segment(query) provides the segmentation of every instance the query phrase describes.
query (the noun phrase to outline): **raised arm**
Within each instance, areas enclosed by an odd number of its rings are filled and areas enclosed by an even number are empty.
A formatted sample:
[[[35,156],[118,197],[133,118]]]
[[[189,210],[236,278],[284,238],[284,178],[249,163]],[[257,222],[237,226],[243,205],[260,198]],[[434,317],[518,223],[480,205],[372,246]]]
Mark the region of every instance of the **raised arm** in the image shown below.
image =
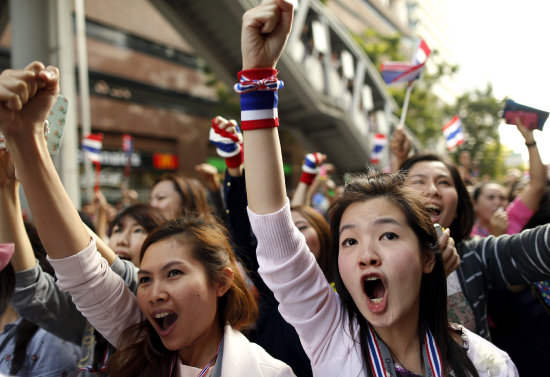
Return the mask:
[[[36,265],[36,259],[25,229],[19,199],[19,184],[15,178],[15,168],[10,154],[5,150],[0,150],[0,214],[0,243],[11,243],[15,244],[15,251],[11,259],[12,268],[17,272],[29,269]]]
[[[241,124],[244,134],[246,181],[249,209],[258,214],[267,214],[278,210],[284,205],[286,198],[282,158],[277,129],[278,124],[277,103],[277,91],[265,91],[266,96],[261,96],[263,100],[259,100],[258,92],[251,92],[256,97],[250,98],[245,94],[241,94],[241,105],[242,109]],[[243,70],[240,74],[241,83],[246,79],[259,80],[268,78],[276,75],[275,67],[285,45],[291,28],[293,12],[293,5],[283,0],[273,0],[264,2],[259,6],[245,13],[243,19],[241,43],[243,63]],[[273,105],[266,109],[266,103]]]
[[[407,158],[411,150],[411,143],[410,139],[405,130],[404,126],[400,125],[395,128],[395,129],[391,137],[390,144],[390,150],[395,158],[392,161],[392,171],[397,171],[402,164]]]
[[[524,138],[529,154],[529,168],[530,180],[526,186],[519,195],[523,203],[530,209],[534,211],[538,209],[540,201],[545,190],[547,182],[547,171],[545,166],[542,162],[540,155],[534,136],[534,131],[523,126],[518,118],[517,123],[518,123],[517,128]]]
[[[302,166],[302,174],[299,182],[291,201],[291,206],[296,206],[303,205],[310,206],[311,202],[310,189],[313,185],[317,175],[319,173],[320,167],[326,159],[326,155],[316,152],[318,153],[308,153],[304,158],[304,162]]]
[[[23,185],[33,218],[41,239],[51,258],[57,259],[72,255],[85,248],[90,243],[90,237],[60,180],[48,152],[46,142],[43,136],[44,122],[59,93],[59,73],[55,67],[46,67],[41,63],[35,61],[22,70],[5,70],[0,76],[0,126],[6,138],[6,145],[13,158],[18,170],[18,177]]]

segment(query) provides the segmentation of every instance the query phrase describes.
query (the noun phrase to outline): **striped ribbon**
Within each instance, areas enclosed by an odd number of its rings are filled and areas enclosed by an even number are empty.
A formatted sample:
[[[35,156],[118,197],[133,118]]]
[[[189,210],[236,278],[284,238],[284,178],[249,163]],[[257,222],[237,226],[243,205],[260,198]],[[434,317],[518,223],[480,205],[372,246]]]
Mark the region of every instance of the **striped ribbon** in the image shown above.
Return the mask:
[[[256,91],[276,91],[284,87],[284,82],[277,79],[277,75],[273,75],[269,77],[261,79],[256,80],[247,78],[243,75],[238,83],[234,85],[234,89],[236,93],[242,94],[251,92]]]

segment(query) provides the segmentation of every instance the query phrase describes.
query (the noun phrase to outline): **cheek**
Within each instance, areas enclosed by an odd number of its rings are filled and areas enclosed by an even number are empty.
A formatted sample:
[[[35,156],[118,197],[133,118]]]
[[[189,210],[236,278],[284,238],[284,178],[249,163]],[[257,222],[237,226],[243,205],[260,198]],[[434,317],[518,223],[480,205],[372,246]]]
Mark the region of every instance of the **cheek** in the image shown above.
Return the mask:
[[[138,287],[136,294],[137,302],[139,307],[143,314],[147,312],[146,307],[148,300],[146,292],[142,291],[144,290]]]
[[[345,253],[340,252],[338,258],[338,267],[340,274],[341,277],[344,284],[348,289],[349,291],[349,282],[352,271],[352,263],[351,259],[349,255],[345,255]]]
[[[318,258],[320,253],[320,249],[319,240],[317,234],[312,230],[308,230],[308,231],[304,233],[305,239],[306,237],[306,242],[310,250],[314,255],[317,259]]]

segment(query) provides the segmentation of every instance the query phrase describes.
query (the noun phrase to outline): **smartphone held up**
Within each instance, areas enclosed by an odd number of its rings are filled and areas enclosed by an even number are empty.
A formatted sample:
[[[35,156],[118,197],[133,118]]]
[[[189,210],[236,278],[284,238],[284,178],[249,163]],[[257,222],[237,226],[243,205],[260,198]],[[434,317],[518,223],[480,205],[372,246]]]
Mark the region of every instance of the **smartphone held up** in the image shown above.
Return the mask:
[[[66,117],[68,105],[68,101],[66,97],[59,95],[48,116],[44,124],[44,136],[46,140],[49,153],[53,156],[58,154],[61,146],[66,121]],[[5,141],[2,132],[0,132],[0,149],[5,149]]]

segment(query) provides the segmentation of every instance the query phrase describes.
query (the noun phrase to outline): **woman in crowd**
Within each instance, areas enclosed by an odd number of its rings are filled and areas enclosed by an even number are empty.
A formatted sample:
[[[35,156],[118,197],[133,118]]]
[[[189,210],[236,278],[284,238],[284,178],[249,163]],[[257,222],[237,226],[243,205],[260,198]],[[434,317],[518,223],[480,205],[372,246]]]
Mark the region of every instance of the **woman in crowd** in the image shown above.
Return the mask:
[[[25,246],[29,238],[34,248],[41,246],[38,236],[26,238],[25,227],[21,213],[18,195],[19,185],[15,178],[14,166],[8,153],[4,151],[0,153],[0,205],[2,216],[0,220],[0,240],[10,240],[16,243],[16,251],[12,258],[12,265],[15,272],[15,290],[11,303],[21,317],[56,336],[82,347],[82,357],[78,362],[78,367],[82,369],[80,375],[104,371],[106,358],[115,351],[93,328],[78,310],[68,294],[61,291],[55,283],[53,275],[45,272],[42,267],[43,263],[37,263],[31,249]],[[107,245],[98,239],[102,255],[117,274],[123,278],[131,290],[135,292],[137,285],[137,269],[132,262],[139,264],[139,253],[143,241],[149,232],[166,220],[160,211],[147,205],[139,204],[127,208],[119,213],[116,217],[109,232],[111,236]]]
[[[181,375],[266,376],[293,376],[288,366],[270,356],[258,346],[250,343],[238,330],[253,322],[257,308],[238,271],[224,228],[209,216],[192,216],[167,222],[149,235],[142,246],[137,297],[128,288],[122,279],[112,271],[97,251],[95,239],[90,237],[63,187],[48,153],[41,129],[59,91],[58,69],[34,62],[22,70],[6,70],[0,76],[0,129],[4,132],[7,147],[12,155],[40,236],[56,271],[59,286],[70,293],[77,307],[97,330],[119,350],[109,359],[108,374],[119,376],[177,376]]]
[[[35,324],[19,316],[10,304],[15,288],[15,273],[10,261],[15,247],[13,243],[8,244],[0,244],[0,372],[11,376],[48,377],[59,377],[68,375],[76,370],[77,363],[81,356],[81,349],[77,346],[67,342],[40,328]],[[34,243],[38,246],[33,248],[29,242],[22,246],[18,245],[17,247],[28,247],[33,255],[48,273],[54,273],[46,258],[46,254],[41,247],[37,238]],[[30,224],[28,228],[32,235],[33,228]],[[0,237],[0,242],[7,241]]]
[[[487,299],[490,289],[545,280],[550,277],[550,235],[546,227],[541,227],[509,237],[469,238],[474,220],[472,201],[455,165],[434,154],[415,154],[402,164],[401,168],[407,175],[406,185],[422,194],[424,204],[429,211],[432,222],[437,223],[445,228],[449,228],[462,261],[455,274],[450,274],[447,282],[448,286],[450,319],[461,324],[489,340],[489,333],[487,319]]]
[[[261,276],[280,302],[280,310],[284,318],[295,326],[312,364],[314,375],[325,376],[447,375],[451,372],[456,376],[513,376],[517,374],[508,356],[480,337],[459,326],[452,327],[447,323],[445,273],[437,242],[436,232],[417,195],[404,187],[402,176],[394,175],[356,178],[349,183],[330,210],[331,247],[334,257],[337,294],[333,291],[308,248],[304,238],[292,221],[284,183],[281,152],[277,133],[278,117],[276,112],[277,92],[265,88],[264,80],[276,83],[276,63],[282,51],[292,23],[292,5],[284,0],[266,1],[243,16],[242,42],[243,68],[238,77],[257,90],[241,93],[247,190],[251,225],[258,240],[257,252]]]
[[[176,218],[184,215],[190,212],[194,212],[206,214],[210,213],[210,209],[207,197],[207,192],[203,185],[197,179],[185,176],[179,173],[166,173],[156,180],[152,188],[150,199],[150,205],[163,211],[168,218]]]
[[[135,266],[139,267],[139,255],[143,242],[149,233],[159,225],[166,221],[164,214],[158,209],[145,204],[136,204],[122,210],[116,215],[111,224],[108,231],[109,240],[108,245],[120,259],[131,261]]]
[[[539,206],[540,201],[547,187],[547,168],[542,162],[534,137],[533,130],[524,127],[518,118],[516,127],[521,134],[529,153],[529,181],[513,198],[508,204],[507,197],[504,187],[495,182],[483,183],[476,187],[472,195],[474,211],[477,219],[471,234],[485,237],[489,235],[512,234],[520,232]]]

